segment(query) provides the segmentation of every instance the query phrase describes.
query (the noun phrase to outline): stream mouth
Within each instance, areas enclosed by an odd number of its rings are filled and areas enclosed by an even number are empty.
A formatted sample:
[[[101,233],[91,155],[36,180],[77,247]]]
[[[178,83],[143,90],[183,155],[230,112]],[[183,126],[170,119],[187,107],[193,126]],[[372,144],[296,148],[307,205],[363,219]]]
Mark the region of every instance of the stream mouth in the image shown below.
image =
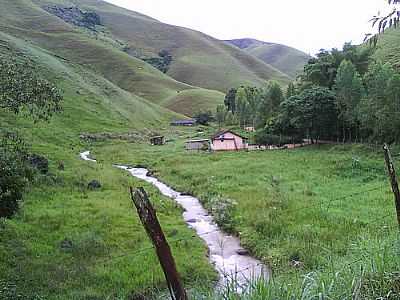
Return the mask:
[[[131,168],[126,166],[114,165],[118,168],[129,172],[132,176],[152,184],[165,196],[174,200],[184,208],[183,218],[189,227],[195,230],[197,234],[205,243],[209,250],[209,259],[219,274],[220,279],[219,284],[223,286],[232,285],[239,291],[244,291],[251,281],[262,279],[267,281],[270,277],[270,268],[260,261],[250,256],[246,250],[241,247],[240,242],[238,238],[223,232],[217,225],[198,199],[192,196],[186,195],[176,191],[156,178],[148,175],[149,171],[144,168]],[[91,152],[87,151],[80,154],[81,159],[88,161],[96,162],[96,160],[89,158]]]

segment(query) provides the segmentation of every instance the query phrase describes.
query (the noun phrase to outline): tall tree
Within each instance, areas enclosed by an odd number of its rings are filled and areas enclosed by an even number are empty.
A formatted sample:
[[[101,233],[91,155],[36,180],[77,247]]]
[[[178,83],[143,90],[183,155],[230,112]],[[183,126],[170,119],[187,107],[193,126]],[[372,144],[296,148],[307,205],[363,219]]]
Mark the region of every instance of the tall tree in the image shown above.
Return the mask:
[[[245,87],[241,87],[237,90],[236,95],[236,100],[235,98],[236,107],[236,114],[238,115],[239,125],[240,126],[245,126],[249,116],[249,105],[247,97],[246,89]]]
[[[287,88],[286,95],[286,99],[290,99],[289,98],[296,95],[296,90],[295,86],[293,82],[289,83],[289,84]]]
[[[392,103],[396,96],[396,91],[395,84],[398,79],[393,79],[395,75],[393,68],[388,64],[384,64],[377,62],[371,66],[364,78],[367,94],[362,101],[360,105],[361,116],[361,122],[363,127],[373,139],[381,141],[389,140],[394,138],[394,135],[389,130],[396,119],[397,114],[395,108]],[[389,84],[392,80],[393,82],[389,90]],[[390,99],[390,96],[395,97]]]
[[[260,97],[260,102],[259,106],[257,127],[259,128],[264,127],[268,120],[268,119],[272,117],[278,112],[280,104],[285,100],[284,95],[282,90],[279,84],[271,80],[267,85],[262,91]]]
[[[339,119],[341,122],[343,142],[346,140],[346,132],[349,132],[349,140],[352,141],[352,131],[357,129],[359,121],[358,114],[358,106],[364,92],[363,86],[361,78],[352,62],[347,59],[343,60],[338,69],[337,76],[335,80],[335,84],[334,89],[336,93],[336,104],[339,114]]]
[[[215,117],[217,122],[220,128],[223,124],[225,122],[227,111],[224,105],[223,106],[222,104],[217,106],[216,111]]]
[[[236,97],[237,89],[235,88],[231,88],[227,93],[224,100],[224,103],[227,108],[227,111],[231,111],[234,115],[236,111]]]

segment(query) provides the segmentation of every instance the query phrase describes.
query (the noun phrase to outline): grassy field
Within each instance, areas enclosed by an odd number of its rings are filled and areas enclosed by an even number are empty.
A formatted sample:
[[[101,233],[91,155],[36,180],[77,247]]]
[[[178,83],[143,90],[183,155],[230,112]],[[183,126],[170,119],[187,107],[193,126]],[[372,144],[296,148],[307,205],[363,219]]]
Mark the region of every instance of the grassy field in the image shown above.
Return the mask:
[[[167,146],[150,148],[144,145],[123,144],[106,146],[95,154],[102,161],[112,161],[120,163],[143,164],[149,166],[155,174],[178,190],[192,193],[200,197],[206,207],[214,213],[223,228],[238,235],[244,245],[256,256],[272,266],[276,285],[266,289],[272,298],[274,294],[285,299],[281,286],[284,282],[291,283],[283,288],[297,296],[304,291],[304,275],[309,274],[308,293],[316,293],[326,285],[322,295],[335,298],[342,294],[351,295],[355,289],[353,280],[361,280],[360,294],[366,299],[385,295],[391,288],[397,293],[386,299],[397,299],[400,293],[396,272],[399,268],[396,221],[393,201],[386,177],[382,154],[361,146],[334,146],[308,147],[295,150],[260,152],[222,153],[213,154],[184,152],[183,145],[178,141]],[[231,204],[224,212],[219,211],[220,202]],[[254,295],[249,299],[260,299]],[[188,133],[187,138],[194,136]]]

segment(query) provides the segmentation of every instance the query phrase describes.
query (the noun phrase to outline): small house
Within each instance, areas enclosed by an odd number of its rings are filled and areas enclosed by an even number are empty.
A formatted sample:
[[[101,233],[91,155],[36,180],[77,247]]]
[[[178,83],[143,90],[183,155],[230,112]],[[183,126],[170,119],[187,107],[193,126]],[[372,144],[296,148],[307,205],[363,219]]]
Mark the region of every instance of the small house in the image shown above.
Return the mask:
[[[212,142],[211,149],[215,151],[234,151],[243,150],[247,149],[247,138],[244,137],[230,130],[225,130],[217,133],[213,136],[212,135],[211,142]]]
[[[163,145],[165,144],[165,140],[164,136],[154,136],[150,138],[150,141],[151,145]]]
[[[255,128],[251,126],[247,127],[245,127],[245,131],[248,132],[255,132]]]
[[[207,139],[199,139],[195,140],[190,140],[185,143],[185,146],[186,150],[193,151],[206,151],[210,149],[210,141]]]
[[[176,120],[171,122],[170,125],[173,126],[192,126],[196,125],[197,121],[194,119],[189,119],[187,120]]]

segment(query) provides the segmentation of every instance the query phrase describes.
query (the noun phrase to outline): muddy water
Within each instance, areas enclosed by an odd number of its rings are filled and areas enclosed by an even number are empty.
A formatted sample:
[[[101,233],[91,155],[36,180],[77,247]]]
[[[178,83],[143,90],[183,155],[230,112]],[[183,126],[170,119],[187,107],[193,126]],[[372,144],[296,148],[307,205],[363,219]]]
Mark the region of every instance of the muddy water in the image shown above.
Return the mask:
[[[247,284],[250,280],[262,278],[268,279],[270,273],[269,268],[258,260],[248,255],[246,251],[240,246],[240,242],[238,238],[227,234],[220,230],[213,220],[213,219],[203,207],[197,198],[179,193],[157,179],[147,175],[149,170],[142,168],[131,168],[123,166],[116,166],[119,168],[128,171],[131,175],[154,185],[163,195],[173,199],[183,207],[185,211],[183,215],[184,219],[190,228],[193,228],[199,236],[206,244],[209,250],[209,256],[210,260],[220,275],[220,284],[235,283],[237,289],[244,290]],[[87,151],[80,154],[80,157],[84,160],[97,162],[89,157],[91,152]]]

